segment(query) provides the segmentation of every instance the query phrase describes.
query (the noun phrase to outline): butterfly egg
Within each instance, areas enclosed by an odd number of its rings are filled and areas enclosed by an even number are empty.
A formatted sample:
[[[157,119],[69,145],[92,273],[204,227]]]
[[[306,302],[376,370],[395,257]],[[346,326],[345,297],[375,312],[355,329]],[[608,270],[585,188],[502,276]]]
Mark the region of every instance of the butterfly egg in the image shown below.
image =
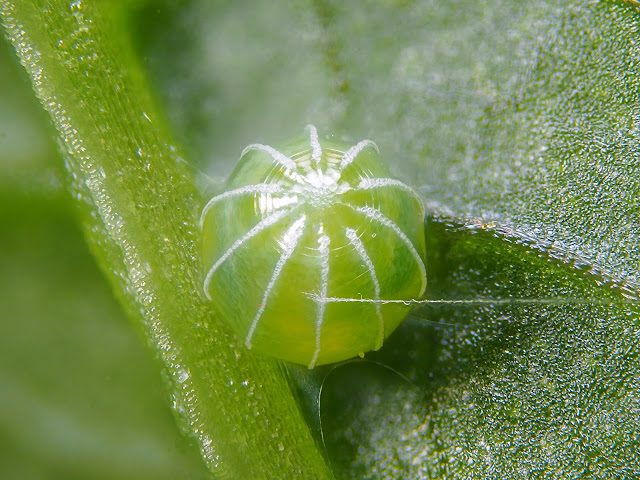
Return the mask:
[[[390,176],[375,144],[368,139],[353,145],[319,137],[316,129],[310,125],[304,135],[276,148],[260,144],[246,146],[222,194],[212,197],[201,212],[205,274],[203,288],[220,318],[229,323],[248,347],[284,360],[309,366],[338,362],[380,348],[384,340],[403,320],[411,307],[400,302],[388,303],[384,300],[410,300],[422,295],[426,286],[424,225],[424,208],[421,200],[411,188]]]

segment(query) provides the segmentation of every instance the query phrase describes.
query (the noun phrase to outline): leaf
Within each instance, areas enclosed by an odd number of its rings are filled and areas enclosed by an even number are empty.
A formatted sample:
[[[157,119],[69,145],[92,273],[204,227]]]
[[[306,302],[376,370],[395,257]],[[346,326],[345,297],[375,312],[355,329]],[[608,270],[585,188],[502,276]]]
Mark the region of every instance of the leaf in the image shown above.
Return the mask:
[[[494,305],[428,310],[425,317],[468,326],[461,329],[449,328],[427,341],[399,332],[401,346],[375,358],[404,372],[422,390],[424,401],[410,388],[382,391],[403,407],[374,409],[368,402],[333,434],[337,442],[361,446],[350,458],[342,459],[346,478],[409,478],[597,478],[637,476],[638,325],[637,304],[624,302],[637,294],[638,228],[636,161],[638,151],[637,134],[638,49],[635,40],[638,24],[638,11],[620,3],[575,4],[563,11],[539,45],[519,84],[498,94],[478,118],[474,145],[467,144],[465,155],[451,161],[442,176],[426,180],[433,209],[469,226],[494,232],[500,240],[485,233],[443,233],[441,225],[433,225],[431,295],[436,298],[489,298]],[[566,263],[541,262],[535,250]],[[494,301],[504,298],[534,299],[524,304]],[[374,424],[383,426],[371,431],[355,426]],[[412,335],[427,335],[413,324]],[[509,242],[527,244],[528,249]]]
[[[311,122],[352,138],[373,137],[398,173],[422,189],[432,211],[441,220],[427,224],[431,299],[477,300],[465,306],[425,305],[380,352],[366,357],[406,374],[411,383],[381,367],[349,364],[331,372],[323,385],[322,419],[331,463],[344,478],[589,478],[637,476],[637,335],[637,307],[626,299],[637,295],[638,217],[635,160],[637,153],[637,9],[623,2],[529,3],[498,1],[460,5],[454,2],[318,2],[298,7],[256,5],[252,18],[238,5],[197,6],[171,21],[190,31],[194,51],[203,52],[184,88],[184,62],[162,77],[165,91],[182,91],[172,117],[180,132],[193,112],[179,108],[192,97],[200,99],[198,113],[213,105],[225,115],[201,115],[196,134],[185,136],[200,158],[216,158],[215,171],[228,171],[244,143],[290,134],[291,123]],[[299,83],[300,72],[310,71],[304,59],[317,59],[320,49],[327,81]],[[242,84],[241,92],[264,92],[243,102],[235,86]],[[213,148],[197,139],[225,135]],[[173,41],[165,37],[146,51],[153,57],[153,50]],[[435,327],[421,319],[454,324]],[[306,91],[306,102],[289,91]],[[224,129],[230,120],[236,124],[231,133]]]
[[[295,135],[306,122],[351,139],[374,138],[398,175],[422,189],[434,218],[427,222],[430,299],[471,300],[466,304],[426,304],[376,354],[332,369],[322,384],[321,426],[329,460],[339,478],[632,478],[638,476],[638,316],[636,303],[638,262],[637,151],[638,13],[633,2],[513,2],[496,0],[466,4],[424,1],[324,2],[252,2],[251,9],[239,2],[142,4],[132,22],[135,38],[178,136],[193,160],[220,178],[228,173],[244,145],[257,141],[271,143]],[[187,185],[178,183],[176,191],[157,193],[188,200],[195,210],[199,201]],[[135,230],[136,244],[166,255],[149,234]],[[302,388],[300,404],[317,408],[317,388]],[[152,181],[147,172],[135,170],[142,180],[121,190],[143,191]],[[165,256],[169,265],[190,264],[189,255]],[[279,417],[278,405],[264,401],[264,411]],[[118,56],[117,64],[142,74]],[[288,400],[288,387],[283,382],[281,400]],[[145,146],[161,144],[144,136]],[[179,219],[195,215],[181,209]],[[170,313],[188,307],[168,306]],[[134,91],[146,99],[144,87]],[[156,238],[174,238],[163,231]],[[151,232],[162,227],[144,224]]]

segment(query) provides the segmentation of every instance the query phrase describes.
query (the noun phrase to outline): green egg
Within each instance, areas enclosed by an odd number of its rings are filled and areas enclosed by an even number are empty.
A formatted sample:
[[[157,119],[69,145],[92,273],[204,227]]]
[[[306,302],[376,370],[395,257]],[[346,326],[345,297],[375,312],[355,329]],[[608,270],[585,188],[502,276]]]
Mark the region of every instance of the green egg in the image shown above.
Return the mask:
[[[416,299],[422,295],[426,287],[424,224],[424,208],[420,197],[407,185],[391,177],[374,143],[366,139],[354,145],[319,137],[314,126],[308,126],[306,134],[276,148],[260,144],[246,146],[227,183],[225,192],[212,198],[203,209],[201,219],[204,261],[204,293],[213,303],[217,315],[232,326],[247,347],[278,358],[311,367],[344,360],[378,349],[409,312],[410,306],[396,301]]]

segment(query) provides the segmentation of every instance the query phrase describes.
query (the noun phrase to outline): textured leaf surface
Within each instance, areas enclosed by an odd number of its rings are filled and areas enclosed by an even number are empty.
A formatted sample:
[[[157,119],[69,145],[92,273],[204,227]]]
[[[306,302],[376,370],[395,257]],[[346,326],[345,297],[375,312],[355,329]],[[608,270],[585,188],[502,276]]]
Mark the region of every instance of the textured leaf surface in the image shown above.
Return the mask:
[[[422,190],[433,213],[480,232],[429,223],[430,298],[479,299],[519,298],[535,300],[528,304],[423,307],[373,359],[405,373],[413,385],[376,366],[363,382],[362,366],[342,366],[325,381],[322,413],[325,437],[334,467],[345,477],[356,478],[493,478],[637,476],[637,353],[638,323],[635,305],[622,303],[636,294],[638,214],[636,174],[638,89],[637,9],[620,2],[522,4],[497,1],[463,5],[432,2],[314,2],[315,22],[308,26],[308,11],[284,10],[278,20],[261,16],[263,33],[278,24],[305,25],[305,39],[315,35],[329,80],[322,89],[312,81],[302,84],[292,78],[305,69],[303,61],[284,64],[273,73],[256,59],[257,51],[287,57],[309,46],[277,41],[256,46],[230,34],[210,42],[196,34],[193,41],[206,51],[204,66],[233,59],[234,64],[275,86],[266,97],[252,98],[248,116],[235,112],[249,126],[215,145],[217,170],[231,167],[249,129],[271,138],[270,124],[286,131],[290,117],[282,124],[283,109],[298,105],[294,118],[328,125],[351,136],[375,138],[396,171]],[[235,69],[219,68],[213,80],[198,82],[199,74],[190,76],[198,96],[213,86],[229,110],[238,105],[227,92],[234,92]],[[245,19],[240,11],[232,8],[208,12],[215,31]],[[301,102],[286,91],[308,87],[308,101]],[[217,131],[216,116],[200,125],[201,131]],[[319,120],[309,106],[325,101]],[[422,318],[454,325],[438,327],[423,324]],[[211,154],[211,148],[196,142],[195,146]],[[254,35],[249,28],[241,37]]]

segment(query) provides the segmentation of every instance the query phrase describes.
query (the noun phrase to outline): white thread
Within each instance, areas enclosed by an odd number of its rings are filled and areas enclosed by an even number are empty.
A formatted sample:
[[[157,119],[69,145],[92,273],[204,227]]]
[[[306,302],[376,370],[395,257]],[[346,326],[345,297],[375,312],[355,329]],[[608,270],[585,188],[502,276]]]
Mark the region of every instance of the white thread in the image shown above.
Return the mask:
[[[385,305],[386,304],[402,304],[407,306],[418,305],[440,304],[449,305],[480,305],[478,306],[491,305],[499,306],[506,305],[609,305],[613,306],[617,305],[638,304],[640,301],[636,300],[624,300],[620,301],[610,300],[559,298],[540,299],[530,298],[501,298],[493,299],[487,298],[465,299],[427,299],[423,300],[415,299],[402,300],[394,299],[382,299],[378,300],[367,298],[327,297],[321,297],[314,293],[305,294],[311,299],[317,302],[332,303],[365,303]]]
[[[214,264],[209,271],[205,279],[203,288],[205,294],[209,300],[212,300],[208,292],[209,284],[214,273],[225,260],[237,249],[253,237],[262,231],[276,223],[287,214],[293,211],[294,209],[288,210],[280,210],[265,218],[257,224],[243,236],[232,244],[227,250]]]
[[[302,215],[285,233],[282,238],[282,242],[284,245],[284,250],[265,289],[263,297],[256,315],[253,320],[245,340],[245,344],[250,350],[251,346],[251,340],[260,319],[265,309],[268,298],[286,263],[292,255],[303,233],[306,219],[306,215]]]
[[[323,235],[318,238],[321,267],[320,298],[324,298],[327,297],[329,269],[329,248],[330,240],[328,236]],[[315,329],[315,351],[308,367],[310,370],[314,367],[317,361],[320,351],[320,344],[322,324],[323,324],[326,305],[325,301],[319,301],[318,306]]]
[[[352,245],[364,263],[368,270],[374,285],[374,299],[379,302],[380,299],[380,286],[375,269],[375,267],[356,231],[350,228],[346,228],[346,235]],[[384,322],[381,311],[381,304],[377,301],[375,304],[376,314],[378,318],[378,338],[374,350],[378,350],[382,346],[384,339]]]
[[[210,199],[203,209],[200,219],[200,227],[202,228],[204,223],[205,217],[212,206],[216,203],[231,197],[244,195],[250,193],[281,193],[283,190],[281,186],[274,184],[269,184],[264,183],[260,184],[250,185],[227,191]]]
[[[267,153],[279,164],[292,171],[295,171],[298,165],[289,157],[283,154],[277,150],[270,146],[261,144],[251,144],[244,149],[241,154],[241,158],[250,151],[255,150],[263,151]]]
[[[419,268],[421,273],[422,287],[418,295],[422,295],[426,288],[426,268],[420,255],[412,243],[396,223],[384,215],[379,210],[369,207],[355,207],[348,205],[347,206],[391,229],[402,241],[407,247],[414,258]]]
[[[379,152],[377,145],[372,141],[367,139],[361,141],[355,145],[350,148],[343,156],[340,164],[338,169],[340,173],[349,165],[351,164],[362,150],[368,146],[370,146],[376,150],[376,152]]]
[[[316,167],[319,166],[322,156],[322,149],[319,141],[317,129],[312,125],[308,125],[310,140],[309,138],[310,145],[312,149],[312,158],[314,162]]]

